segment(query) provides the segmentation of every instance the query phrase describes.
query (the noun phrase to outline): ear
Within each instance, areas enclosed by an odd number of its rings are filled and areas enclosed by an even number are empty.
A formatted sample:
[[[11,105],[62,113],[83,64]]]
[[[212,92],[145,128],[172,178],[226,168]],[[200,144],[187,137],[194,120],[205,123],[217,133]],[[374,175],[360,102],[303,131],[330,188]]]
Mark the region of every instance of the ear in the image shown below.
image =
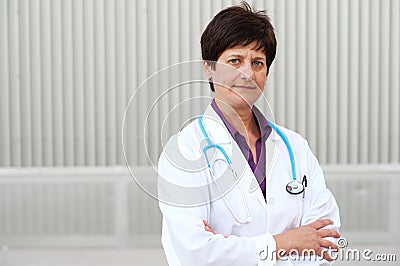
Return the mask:
[[[209,80],[213,79],[212,78],[212,71],[211,67],[207,62],[206,60],[203,60],[203,63],[204,71],[206,74]]]

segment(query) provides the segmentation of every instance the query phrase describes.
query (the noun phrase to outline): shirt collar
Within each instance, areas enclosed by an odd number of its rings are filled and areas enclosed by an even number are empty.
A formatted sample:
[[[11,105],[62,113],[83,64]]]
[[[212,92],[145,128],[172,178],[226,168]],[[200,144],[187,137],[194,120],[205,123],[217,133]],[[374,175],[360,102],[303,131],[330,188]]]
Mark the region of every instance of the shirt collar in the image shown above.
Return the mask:
[[[258,125],[260,129],[262,141],[266,141],[272,130],[267,120],[259,109],[254,105],[253,106],[252,111],[258,123]],[[225,117],[222,112],[217,105],[215,101],[215,99],[213,99],[211,103],[211,105],[214,110],[218,115],[224,123],[230,133],[235,139],[239,136],[243,137],[233,126]]]

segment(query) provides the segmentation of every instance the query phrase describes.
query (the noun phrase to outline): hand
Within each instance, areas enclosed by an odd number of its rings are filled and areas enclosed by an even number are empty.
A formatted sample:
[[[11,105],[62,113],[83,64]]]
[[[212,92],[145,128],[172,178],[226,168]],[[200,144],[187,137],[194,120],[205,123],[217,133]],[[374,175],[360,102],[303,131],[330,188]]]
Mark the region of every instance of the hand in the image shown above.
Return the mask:
[[[213,233],[214,235],[217,234],[219,234],[215,231],[214,231],[208,223],[207,220],[203,220],[204,225],[204,229],[209,232]]]
[[[274,236],[276,243],[277,259],[285,255],[289,252],[295,250],[300,254],[303,254],[303,251],[309,250],[313,250],[316,254],[321,256],[328,261],[334,261],[330,256],[323,248],[330,248],[337,251],[340,249],[335,244],[323,238],[330,237],[338,238],[341,236],[336,230],[322,229],[328,225],[334,224],[332,220],[326,219],[322,219],[314,222],[310,224],[302,226]],[[286,252],[281,252],[282,249]]]

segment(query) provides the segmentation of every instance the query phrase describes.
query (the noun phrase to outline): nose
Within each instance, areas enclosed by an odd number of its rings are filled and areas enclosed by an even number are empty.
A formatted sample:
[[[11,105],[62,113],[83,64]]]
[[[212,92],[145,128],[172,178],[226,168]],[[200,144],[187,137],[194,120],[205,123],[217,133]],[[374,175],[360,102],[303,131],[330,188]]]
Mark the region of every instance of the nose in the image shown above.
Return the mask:
[[[241,72],[241,77],[246,80],[249,81],[253,80],[254,78],[254,70],[253,70],[251,62],[249,62],[244,64],[243,64],[241,68],[239,69]]]

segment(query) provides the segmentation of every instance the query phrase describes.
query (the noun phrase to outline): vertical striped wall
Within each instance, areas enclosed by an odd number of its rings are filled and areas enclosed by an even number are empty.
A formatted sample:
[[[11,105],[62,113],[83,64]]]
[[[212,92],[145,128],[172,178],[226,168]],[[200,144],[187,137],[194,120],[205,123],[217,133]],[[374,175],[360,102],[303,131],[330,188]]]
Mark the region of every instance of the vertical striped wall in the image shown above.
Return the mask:
[[[215,13],[233,2],[218,0],[187,1],[125,0],[0,0],[0,166],[96,166],[119,165],[124,163],[121,141],[123,114],[133,92],[145,79],[158,70],[183,61],[201,59],[199,41],[202,30]],[[267,9],[275,25],[278,42],[278,54],[270,74],[266,92],[277,122],[298,131],[306,137],[322,164],[400,163],[400,41],[400,0],[276,0],[272,1],[249,1],[260,9]],[[156,88],[148,88],[148,94],[132,102],[131,114],[124,130],[127,150],[131,164],[148,165],[158,157],[161,145],[159,134],[163,120],[156,119],[151,132],[144,133],[141,126],[146,118],[144,112],[152,104],[151,100],[161,91]],[[185,93],[171,94],[167,104],[157,112],[165,112],[192,94]],[[191,106],[190,112],[197,114],[202,112],[203,104]],[[141,147],[143,140],[148,143],[149,160]],[[167,125],[165,134],[170,135],[177,129],[174,125]],[[175,122],[183,120],[178,112]]]

